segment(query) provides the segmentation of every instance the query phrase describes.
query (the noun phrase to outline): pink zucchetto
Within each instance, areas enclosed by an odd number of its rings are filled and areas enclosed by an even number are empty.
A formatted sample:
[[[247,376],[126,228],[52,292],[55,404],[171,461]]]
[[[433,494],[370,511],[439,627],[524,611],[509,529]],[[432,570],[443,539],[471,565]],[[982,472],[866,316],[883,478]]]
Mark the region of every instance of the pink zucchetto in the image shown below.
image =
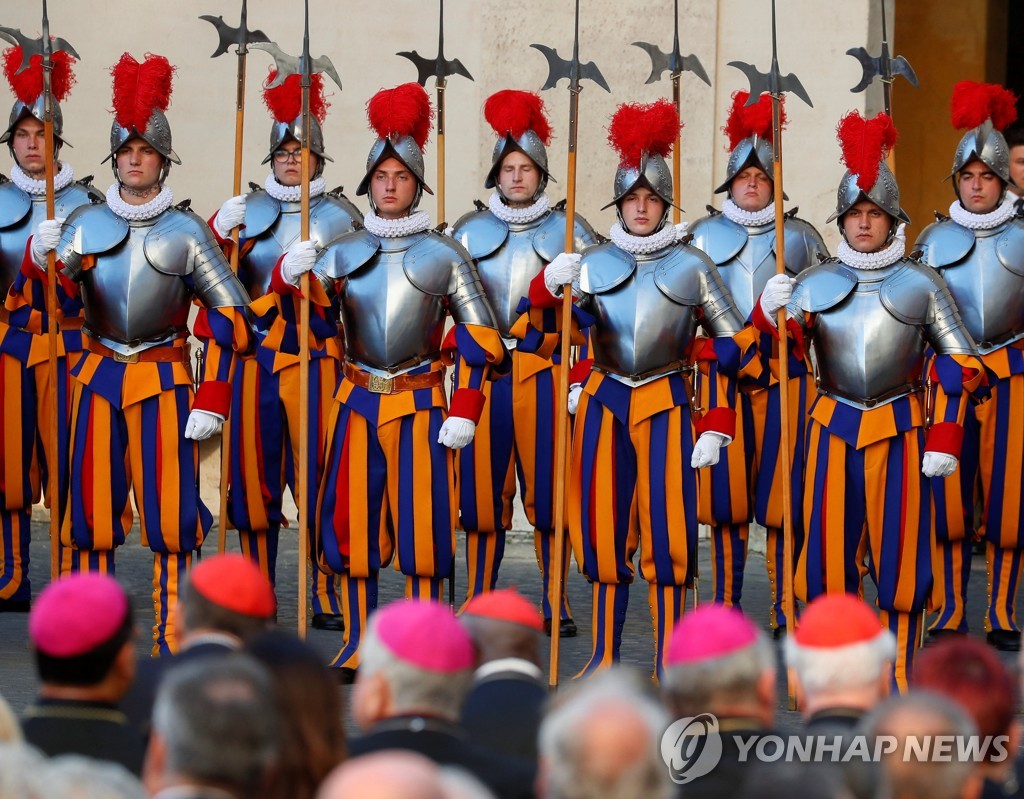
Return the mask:
[[[447,607],[433,602],[399,599],[376,612],[374,622],[379,639],[395,657],[413,666],[433,673],[450,674],[475,668],[476,656],[472,640]]]
[[[739,610],[715,604],[702,606],[682,618],[676,625],[671,637],[665,657],[665,666],[685,665],[727,656],[746,648],[755,643],[758,637],[758,630],[754,623]]]
[[[56,658],[74,658],[90,652],[111,640],[124,624],[129,611],[129,600],[124,590],[114,578],[103,574],[91,573],[69,575],[46,587],[35,602],[30,614],[28,628],[31,645],[42,654]]]

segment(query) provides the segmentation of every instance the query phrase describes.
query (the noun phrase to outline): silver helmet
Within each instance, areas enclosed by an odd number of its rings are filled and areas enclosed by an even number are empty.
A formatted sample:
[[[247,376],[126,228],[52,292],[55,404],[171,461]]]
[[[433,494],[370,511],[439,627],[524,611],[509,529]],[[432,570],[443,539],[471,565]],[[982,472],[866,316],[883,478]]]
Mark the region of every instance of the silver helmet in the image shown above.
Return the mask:
[[[492,155],[492,166],[485,179],[485,188],[494,189],[497,185],[497,178],[505,157],[513,152],[520,152],[530,158],[540,171],[542,175],[534,199],[540,196],[545,190],[548,180],[555,181],[548,170],[548,160],[546,148],[538,134],[533,129],[527,129],[516,139],[509,131],[495,143]]]
[[[755,135],[742,139],[731,152],[727,167],[725,180],[713,192],[720,193],[729,191],[732,181],[747,168],[753,166],[759,168],[771,179],[773,175],[773,148],[771,142],[762,136]]]
[[[615,174],[613,189],[613,200],[602,207],[601,211],[619,203],[625,196],[638,187],[647,187],[666,203],[665,214],[667,218],[669,208],[674,206],[672,171],[665,159],[657,154],[643,154],[639,167],[619,167]]]
[[[910,218],[901,207],[898,184],[894,175],[883,160],[878,166],[878,176],[868,191],[863,190],[858,183],[859,175],[848,170],[844,175],[840,183],[837,195],[836,211],[828,218],[827,222],[838,220],[855,204],[864,200],[870,201],[894,218],[910,225]]]
[[[433,192],[426,182],[423,154],[412,135],[392,138],[378,138],[374,143],[367,158],[366,173],[356,189],[356,196],[367,195],[373,174],[382,163],[390,158],[395,158],[411,171],[417,180],[419,187],[412,208],[418,206],[423,190],[433,196]]]
[[[44,99],[41,94],[30,104],[25,103],[20,100],[16,101],[12,107],[7,128],[0,136],[0,143],[6,142],[10,144],[17,126],[27,117],[31,117],[43,124],[44,118]],[[52,115],[53,131],[55,143],[58,147],[63,144],[72,145],[64,140],[62,133],[63,129],[63,117],[59,103],[54,100],[52,104]]]
[[[1007,184],[1012,183],[1010,175],[1010,149],[1002,133],[995,128],[991,120],[987,120],[982,124],[970,130],[961,138],[954,157],[953,168],[947,179],[952,178],[974,160],[981,161]],[[958,190],[955,181],[954,188]]]
[[[270,162],[274,152],[289,140],[302,142],[302,119],[300,115],[290,122],[274,122],[271,127],[268,154],[260,164],[266,164]],[[309,141],[309,150],[318,157],[319,161],[316,172],[312,177],[317,178],[322,173],[325,161],[334,161],[325,151],[322,129],[317,119],[310,114]]]
[[[171,131],[169,123],[164,113],[154,108],[145,127],[145,133],[139,132],[134,125],[129,129],[122,126],[115,120],[112,124],[110,136],[110,150],[108,155],[101,163],[110,161],[114,176],[118,179],[118,173],[115,155],[119,149],[132,139],[139,138],[145,141],[164,157],[165,161],[160,178],[161,184],[165,181],[172,163],[181,165],[181,160],[171,147]]]

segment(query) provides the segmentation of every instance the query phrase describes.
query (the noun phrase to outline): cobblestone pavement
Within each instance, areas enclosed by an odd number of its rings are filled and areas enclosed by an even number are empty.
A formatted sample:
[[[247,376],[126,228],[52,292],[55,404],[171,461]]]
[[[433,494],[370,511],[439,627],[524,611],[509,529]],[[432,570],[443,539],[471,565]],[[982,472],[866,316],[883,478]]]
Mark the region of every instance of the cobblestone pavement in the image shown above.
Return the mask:
[[[27,614],[0,613],[0,691],[18,713],[30,702],[37,688],[27,641]],[[137,529],[117,554],[117,575],[131,595],[139,631],[137,649],[140,657],[148,657],[152,619],[151,588],[152,554],[138,544]],[[578,637],[561,640],[559,682],[566,685],[586,662],[590,654],[591,590],[585,579],[572,568],[568,584],[569,597],[579,629]],[[632,587],[627,623],[622,638],[622,661],[650,674],[653,663],[653,635],[647,605],[647,585],[639,579]],[[511,534],[498,580],[501,586],[516,585],[530,600],[539,601],[540,582],[531,535]],[[297,624],[297,538],[283,530],[278,569],[279,623],[294,630]],[[765,630],[768,626],[768,584],[762,555],[751,551],[746,570],[743,607]],[[48,582],[49,555],[46,523],[33,523],[32,562],[33,591],[36,595]],[[975,635],[981,635],[986,579],[983,557],[976,557],[969,588],[970,621]],[[340,648],[341,634],[310,629],[307,639],[328,662]],[[382,604],[402,595],[405,579],[390,569],[381,578],[380,599]],[[700,541],[701,601],[709,601],[711,593],[708,541]],[[786,710],[785,670],[779,668],[779,694],[780,721],[784,727],[794,723],[797,717]],[[460,561],[458,572],[457,601],[461,601],[464,590],[465,565]],[[208,541],[207,552],[216,550],[215,530]],[[237,540],[229,536],[228,550],[237,551]],[[866,580],[866,597],[873,600],[872,586]],[[458,553],[462,556],[465,548],[460,537]],[[686,605],[692,608],[693,596],[691,592]],[[1014,656],[1004,655],[1012,665]]]

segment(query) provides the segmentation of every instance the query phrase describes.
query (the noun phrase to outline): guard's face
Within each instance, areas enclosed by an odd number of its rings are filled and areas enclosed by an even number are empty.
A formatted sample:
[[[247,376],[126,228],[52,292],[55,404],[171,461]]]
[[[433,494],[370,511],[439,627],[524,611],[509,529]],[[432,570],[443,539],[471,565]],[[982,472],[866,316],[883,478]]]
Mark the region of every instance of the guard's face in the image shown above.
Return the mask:
[[[394,158],[388,158],[377,167],[370,182],[370,194],[378,215],[386,219],[397,219],[408,215],[416,196],[418,185],[416,177],[401,162]]]
[[[773,191],[773,182],[763,170],[753,165],[745,169],[736,176],[730,184],[730,194],[733,202],[743,210],[749,212],[759,212],[768,206],[772,199]]]
[[[524,206],[531,204],[540,184],[541,172],[532,159],[520,152],[514,151],[504,158],[497,176],[497,184],[502,195],[511,207]]]
[[[1016,186],[1013,190],[1018,194],[1024,194],[1024,145],[1017,145],[1011,148],[1010,157],[1010,175],[1012,180]]]
[[[648,188],[644,187],[638,187],[628,193],[620,202],[620,213],[627,232],[636,236],[644,236],[651,235],[659,226],[663,218],[666,208],[666,204],[661,198]]]
[[[38,179],[45,171],[45,144],[44,125],[34,117],[26,116],[15,128],[11,140],[15,159],[19,167],[29,176]]]
[[[851,248],[858,252],[869,253],[878,251],[885,247],[894,221],[892,217],[873,202],[862,200],[850,208],[842,218],[843,231],[847,242]]]
[[[301,146],[296,140],[289,140],[272,153],[272,167],[275,178],[282,186],[295,186],[301,184]],[[309,175],[315,175],[319,165],[319,159],[314,153],[309,152]]]
[[[960,202],[967,211],[977,214],[987,214],[996,208],[1000,203],[1004,189],[1004,184],[997,174],[981,161],[976,159],[967,164],[954,178],[958,183]]]
[[[165,158],[151,145],[141,138],[134,138],[125,143],[116,153],[116,163],[119,180],[125,187],[138,191],[145,191],[158,185]]]

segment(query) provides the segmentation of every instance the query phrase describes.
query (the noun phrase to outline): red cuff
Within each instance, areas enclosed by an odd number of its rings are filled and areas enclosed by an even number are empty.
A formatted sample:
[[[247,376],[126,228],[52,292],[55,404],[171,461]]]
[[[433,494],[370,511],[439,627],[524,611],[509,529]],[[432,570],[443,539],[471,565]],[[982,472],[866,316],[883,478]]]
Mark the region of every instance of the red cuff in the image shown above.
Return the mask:
[[[954,422],[941,422],[933,424],[927,435],[925,452],[939,452],[960,458],[964,432],[962,426]]]
[[[34,236],[30,235],[27,239],[20,268],[21,273],[27,278],[41,281],[44,285],[48,285],[48,278],[45,268],[40,268],[35,262],[32,256],[31,250],[31,246]]]
[[[705,432],[713,432],[728,436],[731,439],[735,439],[736,417],[735,409],[727,408],[716,408],[706,411],[701,418],[694,425],[698,437]]]
[[[278,260],[272,272],[271,283],[271,289],[278,294],[285,296],[293,295],[298,297],[303,298],[300,288],[292,285],[284,280],[281,270],[281,266],[284,256],[283,254]]]
[[[466,388],[458,388],[453,393],[449,410],[449,416],[455,416],[468,419],[478,423],[486,401],[485,393],[476,389]]]
[[[528,299],[532,307],[540,309],[557,307],[561,305],[563,297],[554,295],[549,291],[544,279],[544,269],[541,272],[536,275],[530,284],[528,295]]]
[[[771,335],[775,340],[779,340],[779,332],[777,326],[764,314],[759,297],[751,313],[750,319],[754,328],[761,332]],[[797,320],[787,317],[786,326],[792,342],[794,356],[801,360],[805,358],[804,330]]]
[[[594,360],[590,358],[579,361],[571,368],[569,378],[570,385],[577,383],[582,384],[589,375],[592,370]]]
[[[231,384],[227,381],[212,381],[208,380],[201,383],[195,397],[193,409],[206,411],[219,414],[226,419],[229,414],[231,402]]]

